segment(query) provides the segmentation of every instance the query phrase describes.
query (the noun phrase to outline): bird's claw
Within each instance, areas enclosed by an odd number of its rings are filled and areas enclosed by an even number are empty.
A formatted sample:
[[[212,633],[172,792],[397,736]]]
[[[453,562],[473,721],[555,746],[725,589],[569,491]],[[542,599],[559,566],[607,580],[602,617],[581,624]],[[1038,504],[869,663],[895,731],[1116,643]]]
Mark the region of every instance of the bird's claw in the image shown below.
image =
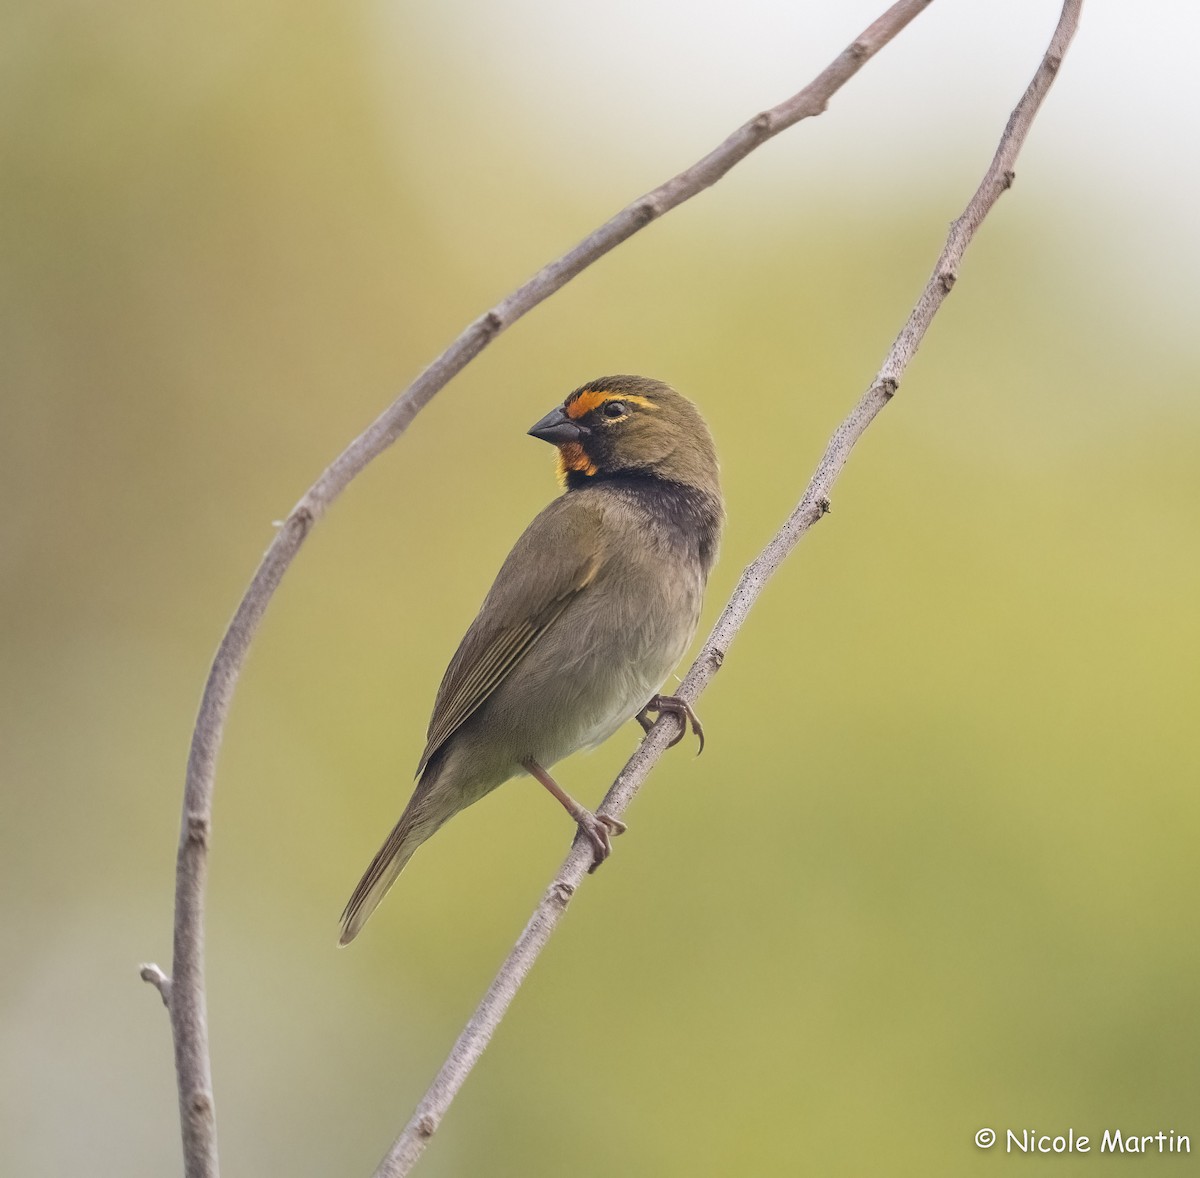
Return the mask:
[[[576,817],[579,829],[592,845],[593,853],[593,860],[588,873],[593,873],[609,856],[612,850],[611,837],[626,832],[627,826],[621,821],[606,814],[595,814],[583,809]]]
[[[672,747],[680,742],[686,734],[689,723],[698,740],[697,757],[703,751],[705,743],[703,728],[694,710],[686,700],[676,696],[655,695],[636,718],[645,731],[649,732],[655,722],[649,718],[649,712],[657,712],[659,717],[664,714],[674,715],[680,722],[680,730],[669,742],[667,748]]]

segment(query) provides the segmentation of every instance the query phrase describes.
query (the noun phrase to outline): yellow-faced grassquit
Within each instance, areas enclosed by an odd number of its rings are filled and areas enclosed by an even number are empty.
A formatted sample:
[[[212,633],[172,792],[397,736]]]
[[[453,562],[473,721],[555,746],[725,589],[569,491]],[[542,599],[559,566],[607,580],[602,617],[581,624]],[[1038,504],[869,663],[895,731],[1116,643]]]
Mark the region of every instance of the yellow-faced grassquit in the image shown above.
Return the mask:
[[[692,403],[663,382],[634,376],[612,376],[584,384],[528,432],[556,446],[563,493],[535,518],[514,546],[442,678],[411,800],[352,895],[342,915],[342,945],[354,939],[417,848],[449,818],[515,775],[530,774],[560,801],[593,846],[593,871],[610,853],[610,834],[623,832],[624,824],[579,806],[551,777],[547,769],[579,748],[596,746],[632,717],[650,728],[649,712],[673,711],[704,740],[696,718],[681,700],[657,693],[688,647],[697,626],[706,579],[715,560],[724,518],[715,448],[704,421]]]

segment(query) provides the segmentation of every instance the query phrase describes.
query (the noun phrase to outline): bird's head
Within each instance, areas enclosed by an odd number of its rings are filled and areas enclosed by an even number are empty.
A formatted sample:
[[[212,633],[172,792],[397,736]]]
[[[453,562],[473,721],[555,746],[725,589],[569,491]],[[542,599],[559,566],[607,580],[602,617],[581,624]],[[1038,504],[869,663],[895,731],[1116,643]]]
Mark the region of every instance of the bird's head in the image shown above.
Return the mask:
[[[596,379],[571,393],[562,404],[536,423],[528,433],[558,446],[560,479],[569,487],[584,486],[593,480],[616,475],[640,475],[661,478],[719,495],[718,465],[713,441],[704,420],[692,403],[665,383],[648,378],[624,375]]]

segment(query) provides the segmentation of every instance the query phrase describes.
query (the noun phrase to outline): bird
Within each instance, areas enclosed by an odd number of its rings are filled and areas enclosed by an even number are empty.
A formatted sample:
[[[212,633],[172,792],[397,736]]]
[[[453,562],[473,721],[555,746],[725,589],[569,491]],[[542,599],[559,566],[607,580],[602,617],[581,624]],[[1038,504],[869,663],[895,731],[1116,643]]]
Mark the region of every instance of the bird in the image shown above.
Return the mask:
[[[725,517],[716,451],[708,426],[692,402],[663,381],[630,375],[602,377],[577,388],[527,432],[555,446],[561,494],[536,516],[512,549],[444,674],[434,705],[413,795],[341,913],[341,946],[353,941],[418,847],[454,815],[514,776],[530,775],[561,803],[592,847],[592,872],[611,854],[611,836],[625,831],[622,821],[589,811],[565,792],[548,770],[578,749],[597,746],[632,718],[649,732],[652,714],[674,713],[681,722],[672,744],[683,738],[689,724],[703,749],[704,731],[688,702],[660,691],[696,634],[707,579],[716,559]]]

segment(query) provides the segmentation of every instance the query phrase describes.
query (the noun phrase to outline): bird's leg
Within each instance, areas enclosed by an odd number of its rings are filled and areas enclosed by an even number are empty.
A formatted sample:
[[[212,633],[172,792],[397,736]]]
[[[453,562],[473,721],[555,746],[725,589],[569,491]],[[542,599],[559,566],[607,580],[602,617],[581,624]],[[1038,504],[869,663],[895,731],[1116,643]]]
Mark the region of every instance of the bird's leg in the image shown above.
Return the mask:
[[[526,769],[566,810],[592,845],[594,860],[588,872],[593,872],[611,853],[611,835],[624,833],[627,828],[624,823],[608,815],[594,814],[578,803],[560,787],[545,769],[531,757],[522,762]]]
[[[655,722],[649,718],[649,712],[656,712],[660,716],[665,713],[675,715],[680,720],[680,731],[668,744],[668,748],[680,742],[686,734],[689,722],[699,744],[697,756],[703,751],[705,740],[703,728],[691,705],[680,697],[665,695],[655,695],[636,717],[645,732],[649,732]]]

